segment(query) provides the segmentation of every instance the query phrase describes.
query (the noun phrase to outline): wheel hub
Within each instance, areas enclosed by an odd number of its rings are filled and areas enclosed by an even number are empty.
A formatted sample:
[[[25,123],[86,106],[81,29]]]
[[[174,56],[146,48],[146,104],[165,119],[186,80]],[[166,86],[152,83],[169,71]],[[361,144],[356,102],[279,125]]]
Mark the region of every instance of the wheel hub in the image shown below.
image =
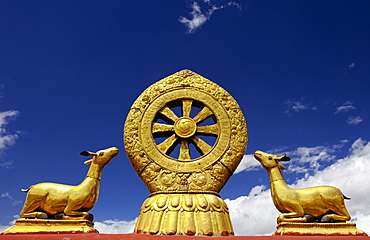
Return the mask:
[[[188,117],[181,117],[175,122],[174,127],[174,128],[176,135],[182,138],[188,138],[193,136],[196,132],[197,125],[196,124],[194,120]]]

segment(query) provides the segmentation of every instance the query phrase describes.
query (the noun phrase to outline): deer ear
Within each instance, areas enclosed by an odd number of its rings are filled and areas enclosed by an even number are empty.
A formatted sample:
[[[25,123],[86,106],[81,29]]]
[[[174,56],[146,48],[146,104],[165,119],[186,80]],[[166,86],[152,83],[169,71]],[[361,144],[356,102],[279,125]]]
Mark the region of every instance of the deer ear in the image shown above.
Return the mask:
[[[80,155],[85,156],[96,156],[97,154],[92,152],[86,151],[84,151],[80,153]]]
[[[286,167],[280,164],[278,165],[281,170],[285,170],[286,168]]]
[[[286,162],[292,160],[290,158],[286,156],[286,152],[285,154],[284,152],[278,161],[285,161]]]
[[[91,165],[92,161],[92,159],[88,160],[83,163],[86,165]]]
[[[286,162],[292,160],[290,158],[285,156],[286,157],[282,157],[279,161],[285,161]]]

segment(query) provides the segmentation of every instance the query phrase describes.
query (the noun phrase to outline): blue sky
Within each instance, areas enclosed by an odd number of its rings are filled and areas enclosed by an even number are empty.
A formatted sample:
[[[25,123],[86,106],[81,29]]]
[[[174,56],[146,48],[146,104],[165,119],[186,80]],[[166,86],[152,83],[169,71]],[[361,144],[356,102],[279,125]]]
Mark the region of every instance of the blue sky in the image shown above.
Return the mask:
[[[370,163],[370,32],[369,1],[259,1],[255,0],[235,1],[170,1],[37,1],[2,1],[0,12],[0,188],[0,230],[12,223],[20,211],[26,195],[19,190],[39,182],[57,182],[76,185],[82,181],[88,168],[83,163],[86,159],[78,154],[84,150],[94,151],[115,145],[122,151],[104,170],[98,203],[90,212],[94,214],[96,226],[101,232],[130,232],[141,205],[148,195],[148,191],[128,162],[123,148],[122,131],[129,108],[142,91],[155,82],[182,69],[189,69],[217,83],[229,92],[239,103],[247,120],[250,141],[241,166],[220,193],[229,205],[235,232],[239,235],[270,235],[275,229],[275,220],[278,215],[269,196],[269,183],[266,172],[251,155],[258,149],[276,154],[287,153],[292,159],[284,173],[288,184],[298,187],[321,185],[333,185],[342,189],[344,193],[352,198],[346,205],[359,228],[370,233],[369,183],[370,169],[365,167]]]

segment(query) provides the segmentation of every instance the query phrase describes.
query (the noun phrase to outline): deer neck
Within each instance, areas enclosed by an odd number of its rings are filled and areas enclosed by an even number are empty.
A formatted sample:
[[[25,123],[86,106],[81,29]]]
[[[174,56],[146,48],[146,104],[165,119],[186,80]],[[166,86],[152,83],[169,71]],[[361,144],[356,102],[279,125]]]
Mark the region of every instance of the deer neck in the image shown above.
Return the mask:
[[[270,190],[272,199],[275,206],[280,212],[284,212],[287,210],[284,206],[284,196],[291,191],[289,190],[291,190],[289,186],[285,182],[280,170],[279,167],[274,167],[276,168],[268,169],[268,173],[270,180]]]
[[[275,168],[268,169],[268,173],[270,181],[271,187],[272,187],[278,184],[279,185],[285,185],[287,186],[283,177],[281,173],[281,170],[277,167],[273,167]]]
[[[100,180],[101,178],[103,167],[103,166],[96,164],[92,163],[89,169],[86,177],[89,177],[95,179]]]
[[[81,203],[81,207],[87,211],[88,211],[93,208],[98,198],[100,186],[100,181],[102,169],[103,168],[96,164],[92,164],[90,167],[86,177],[85,178],[75,189],[78,193],[80,198]]]

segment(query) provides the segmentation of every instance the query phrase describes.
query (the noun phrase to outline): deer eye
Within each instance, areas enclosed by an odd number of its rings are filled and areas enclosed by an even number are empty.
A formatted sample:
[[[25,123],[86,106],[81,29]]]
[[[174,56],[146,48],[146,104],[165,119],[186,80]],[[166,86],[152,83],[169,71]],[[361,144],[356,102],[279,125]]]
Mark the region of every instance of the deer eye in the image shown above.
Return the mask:
[[[271,160],[272,160],[272,156],[268,156],[268,159]]]
[[[98,154],[100,155],[98,156],[103,156],[104,154],[104,152],[102,152]]]

